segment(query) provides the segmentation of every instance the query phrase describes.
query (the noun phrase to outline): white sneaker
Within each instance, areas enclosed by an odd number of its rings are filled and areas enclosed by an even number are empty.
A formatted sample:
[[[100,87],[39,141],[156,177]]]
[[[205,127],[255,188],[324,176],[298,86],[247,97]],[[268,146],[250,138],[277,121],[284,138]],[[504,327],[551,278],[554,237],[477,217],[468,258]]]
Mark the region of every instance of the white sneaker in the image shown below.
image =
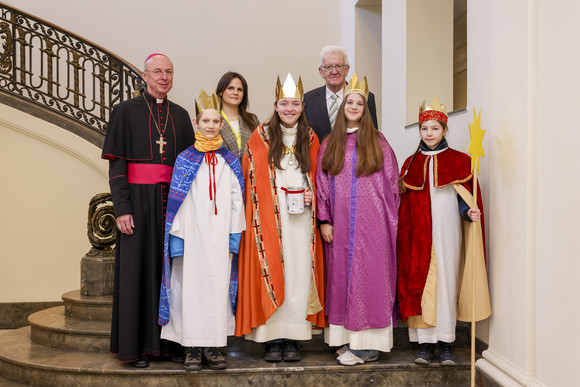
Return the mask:
[[[354,365],[359,364],[363,364],[365,361],[352,353],[349,349],[347,351],[340,355],[337,359],[338,364],[351,366]]]
[[[335,354],[337,357],[342,355],[344,353],[350,349],[348,344],[346,344],[336,350],[335,353]]]

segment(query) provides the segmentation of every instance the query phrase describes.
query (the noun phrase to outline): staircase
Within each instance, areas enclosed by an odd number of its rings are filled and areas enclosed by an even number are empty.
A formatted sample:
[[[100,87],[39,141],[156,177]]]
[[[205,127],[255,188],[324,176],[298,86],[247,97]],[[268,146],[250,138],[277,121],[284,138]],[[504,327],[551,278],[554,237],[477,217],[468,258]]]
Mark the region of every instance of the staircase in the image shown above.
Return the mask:
[[[30,326],[6,332],[0,335],[0,376],[22,385],[45,386],[194,386],[199,385],[222,386],[308,385],[313,386],[367,386],[371,385],[392,386],[469,386],[470,355],[468,346],[469,334],[468,325],[458,325],[456,347],[458,365],[453,367],[442,367],[436,362],[428,366],[421,366],[411,363],[416,350],[409,345],[406,327],[395,328],[394,337],[395,347],[390,354],[381,353],[378,361],[352,367],[346,367],[337,364],[332,350],[323,343],[322,335],[317,335],[309,342],[302,343],[303,360],[295,363],[268,363],[263,360],[263,345],[230,336],[224,352],[228,365],[227,369],[218,371],[205,369],[195,372],[184,371],[183,365],[155,359],[148,368],[138,369],[117,360],[114,355],[108,353],[110,320],[112,296],[83,296],[79,290],[63,294],[64,306],[47,309],[33,314],[29,318]]]

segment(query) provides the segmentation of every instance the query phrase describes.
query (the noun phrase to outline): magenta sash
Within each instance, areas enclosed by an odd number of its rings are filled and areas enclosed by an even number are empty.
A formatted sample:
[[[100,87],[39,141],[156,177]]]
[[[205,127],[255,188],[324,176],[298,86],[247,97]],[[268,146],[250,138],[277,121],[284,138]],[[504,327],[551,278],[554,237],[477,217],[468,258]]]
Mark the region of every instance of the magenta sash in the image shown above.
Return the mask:
[[[129,163],[128,166],[128,182],[132,184],[147,184],[170,183],[172,175],[173,167],[165,165],[155,164]]]

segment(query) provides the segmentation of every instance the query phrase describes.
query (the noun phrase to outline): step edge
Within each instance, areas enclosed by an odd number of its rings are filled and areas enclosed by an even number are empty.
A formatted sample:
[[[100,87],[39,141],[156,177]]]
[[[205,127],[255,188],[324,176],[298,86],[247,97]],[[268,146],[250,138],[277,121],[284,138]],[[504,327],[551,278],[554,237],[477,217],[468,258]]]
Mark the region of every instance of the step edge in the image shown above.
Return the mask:
[[[87,305],[112,306],[113,300],[113,295],[99,296],[89,296],[81,295],[79,290],[74,290],[62,294],[61,299],[66,303],[79,305]]]
[[[32,330],[37,329],[39,330],[56,332],[64,334],[71,334],[91,336],[106,336],[110,335],[110,321],[104,320],[88,320],[84,318],[80,318],[68,316],[65,313],[65,305],[47,309],[32,314],[28,317],[28,321]],[[103,329],[99,330],[91,329],[76,328],[57,326],[51,326],[43,324],[36,320],[40,316],[48,314],[54,314],[54,312],[58,312],[59,316],[66,320],[84,322],[89,321],[92,323],[103,325]]]

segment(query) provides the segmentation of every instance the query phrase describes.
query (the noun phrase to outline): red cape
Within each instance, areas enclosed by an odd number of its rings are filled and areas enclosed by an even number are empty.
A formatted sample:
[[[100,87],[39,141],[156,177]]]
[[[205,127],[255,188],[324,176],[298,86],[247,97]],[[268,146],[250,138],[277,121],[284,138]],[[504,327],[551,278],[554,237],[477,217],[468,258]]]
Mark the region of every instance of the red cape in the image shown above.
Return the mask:
[[[433,157],[434,167],[434,183],[436,188],[441,188],[451,184],[462,184],[469,192],[473,192],[472,187],[471,156],[447,147],[447,149],[431,157],[417,152],[409,168],[410,156],[404,163],[401,172],[401,176],[406,175],[403,181],[407,190],[401,197],[397,242],[398,260],[398,270],[397,291],[402,320],[406,321],[408,317],[422,314],[421,307],[421,300],[426,281],[431,259],[432,239],[432,227],[430,193],[428,177],[429,158]],[[484,224],[483,208],[480,189],[478,185],[478,207],[482,212],[481,221],[484,230]]]

